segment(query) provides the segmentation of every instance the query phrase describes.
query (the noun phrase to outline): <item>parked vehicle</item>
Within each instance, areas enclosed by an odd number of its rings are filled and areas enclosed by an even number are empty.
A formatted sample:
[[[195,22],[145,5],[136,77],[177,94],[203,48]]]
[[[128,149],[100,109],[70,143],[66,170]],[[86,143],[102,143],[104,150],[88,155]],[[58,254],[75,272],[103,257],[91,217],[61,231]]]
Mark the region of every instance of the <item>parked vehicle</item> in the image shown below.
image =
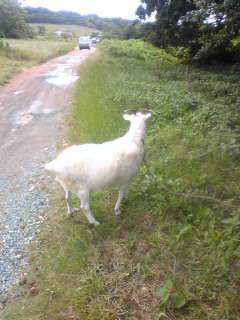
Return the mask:
[[[92,40],[92,44],[96,44],[97,42],[97,38],[95,37],[90,40]]]
[[[89,49],[90,51],[92,43],[92,42],[90,37],[88,36],[81,36],[79,39],[79,48],[80,50],[85,49]]]

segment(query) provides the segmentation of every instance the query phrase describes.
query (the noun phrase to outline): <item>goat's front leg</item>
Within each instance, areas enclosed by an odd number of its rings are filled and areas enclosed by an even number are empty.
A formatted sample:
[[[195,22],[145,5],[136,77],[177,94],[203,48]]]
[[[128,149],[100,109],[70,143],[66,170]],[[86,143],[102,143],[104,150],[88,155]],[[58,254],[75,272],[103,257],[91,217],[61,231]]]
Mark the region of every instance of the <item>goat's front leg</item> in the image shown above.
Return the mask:
[[[71,197],[71,193],[70,191],[65,189],[65,198],[67,203],[67,207],[68,211],[67,209],[67,214],[69,217],[73,216],[72,204]]]
[[[95,226],[99,225],[99,223],[94,217],[91,212],[89,202],[89,192],[79,192],[78,195],[81,200],[81,207],[83,211],[84,214],[88,220],[90,224],[93,224]]]
[[[121,214],[120,206],[122,201],[123,200],[128,189],[128,185],[125,185],[121,187],[119,191],[119,194],[118,199],[115,206],[115,215],[118,216]]]

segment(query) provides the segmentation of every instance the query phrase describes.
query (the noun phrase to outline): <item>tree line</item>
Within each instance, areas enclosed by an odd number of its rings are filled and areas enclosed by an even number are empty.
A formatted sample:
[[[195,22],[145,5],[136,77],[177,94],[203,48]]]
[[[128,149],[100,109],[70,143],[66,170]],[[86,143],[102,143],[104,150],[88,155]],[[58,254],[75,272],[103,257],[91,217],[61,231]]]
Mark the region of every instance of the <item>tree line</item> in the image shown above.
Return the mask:
[[[62,24],[66,24],[79,25],[100,30],[104,32],[118,32],[119,29],[123,28],[132,23],[128,20],[117,18],[101,18],[94,14],[88,15],[81,15],[75,12],[62,11],[54,12],[45,8],[39,8],[25,7],[26,15],[26,22],[31,23],[39,23]]]

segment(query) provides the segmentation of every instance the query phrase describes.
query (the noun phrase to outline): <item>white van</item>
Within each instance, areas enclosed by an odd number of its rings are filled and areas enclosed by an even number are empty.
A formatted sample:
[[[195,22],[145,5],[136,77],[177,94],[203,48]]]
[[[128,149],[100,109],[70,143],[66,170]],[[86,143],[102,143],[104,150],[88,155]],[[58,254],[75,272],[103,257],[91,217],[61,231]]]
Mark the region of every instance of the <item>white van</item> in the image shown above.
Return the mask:
[[[88,36],[81,36],[79,39],[79,47],[80,51],[82,49],[89,49],[90,51],[92,43],[91,41],[91,38]]]

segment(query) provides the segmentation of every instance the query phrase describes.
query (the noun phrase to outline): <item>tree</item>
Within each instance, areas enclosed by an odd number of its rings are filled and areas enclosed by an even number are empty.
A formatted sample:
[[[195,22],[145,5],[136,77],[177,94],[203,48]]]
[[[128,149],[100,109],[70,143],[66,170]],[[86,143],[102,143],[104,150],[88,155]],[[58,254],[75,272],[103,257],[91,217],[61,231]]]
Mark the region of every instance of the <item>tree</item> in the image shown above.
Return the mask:
[[[168,44],[177,45],[179,44],[179,29],[180,27],[179,22],[181,17],[187,13],[185,12],[191,11],[195,9],[194,0],[141,0],[144,5],[145,3],[145,14],[149,16],[155,12],[156,14],[156,29],[158,40],[159,45],[164,47],[168,45]],[[139,12],[138,7],[136,14],[141,18],[137,13]]]
[[[137,8],[136,13],[136,14],[140,19],[141,20],[145,20],[146,18],[146,12],[143,6],[141,5]]]
[[[145,10],[145,14],[149,16],[156,11],[156,25],[157,41],[158,45],[165,47],[169,45],[175,45],[188,47],[191,55],[195,60],[204,61],[217,58],[228,60],[232,60],[236,56],[232,42],[235,39],[240,35],[240,0],[141,0],[142,4],[146,7],[140,6]],[[142,14],[139,18],[145,15],[139,10],[136,11]]]
[[[25,21],[25,12],[20,6],[17,0],[0,0],[0,33],[1,33],[3,37],[18,38],[31,37],[33,36],[33,32],[31,28],[29,27]]]
[[[180,31],[187,28],[193,24],[197,25],[196,21],[198,21],[197,36],[193,37],[189,45],[192,54],[195,60],[203,61],[208,61],[214,59],[219,59],[227,61],[235,61],[235,55],[234,48],[232,45],[232,41],[240,35],[240,4],[239,0],[195,0],[196,9],[192,12],[187,12],[185,16],[182,17],[182,23]]]
[[[41,35],[45,35],[46,33],[46,27],[42,25],[38,26],[38,34]]]

